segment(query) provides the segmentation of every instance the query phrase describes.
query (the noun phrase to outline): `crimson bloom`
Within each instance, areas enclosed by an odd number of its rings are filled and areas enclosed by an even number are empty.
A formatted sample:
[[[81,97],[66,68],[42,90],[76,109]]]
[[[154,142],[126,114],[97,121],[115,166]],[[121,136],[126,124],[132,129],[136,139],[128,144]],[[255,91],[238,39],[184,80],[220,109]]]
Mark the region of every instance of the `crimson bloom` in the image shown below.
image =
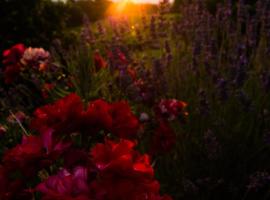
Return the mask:
[[[57,101],[53,104],[44,106],[37,109],[34,113],[34,118],[32,121],[31,126],[32,128],[41,132],[49,128],[53,129],[56,135],[61,134],[66,134],[71,133],[77,131],[80,127],[81,121],[81,117],[83,110],[83,104],[79,96],[73,93]]]
[[[96,71],[100,71],[99,70],[107,67],[107,63],[106,62],[103,58],[99,53],[100,52],[95,52],[94,55],[94,62],[96,70]]]
[[[124,53],[119,49],[118,48],[118,53],[117,53],[119,61],[120,59],[121,64],[128,64],[128,61]]]
[[[10,170],[15,170],[20,169],[24,174],[29,176],[35,173],[36,162],[39,160],[42,154],[42,141],[40,137],[36,136],[23,136],[22,141],[22,143],[9,150],[4,154],[3,161],[4,165]]]
[[[149,157],[147,155],[139,156],[139,153],[133,149],[137,143],[131,141],[122,139],[118,144],[112,141],[107,139],[104,144],[99,143],[94,146],[91,150],[91,155],[92,159],[96,166],[98,170],[102,171],[106,171],[121,170],[133,171],[145,172],[149,177],[153,177],[153,170],[151,166]]]
[[[6,84],[10,84],[16,79],[19,74],[21,70],[21,67],[20,60],[26,48],[23,44],[17,44],[8,49],[3,52],[3,63],[5,67],[4,74],[5,82]]]
[[[91,186],[93,190],[95,190],[96,195],[95,199],[105,200],[124,200],[128,199],[135,200],[146,200],[153,196],[159,197],[159,184],[154,178],[154,172],[150,162],[150,159],[148,155],[142,155],[134,149],[135,143],[131,141],[127,140],[122,140],[118,143],[109,140],[105,140],[105,144],[98,144],[94,147],[92,149],[90,154],[98,172],[97,176],[99,177],[97,181],[92,182]],[[155,200],[159,198],[151,198]]]
[[[112,123],[111,132],[121,138],[133,138],[137,136],[137,133],[140,127],[139,122],[137,118],[132,112],[130,108],[130,107],[126,101],[122,101],[114,103],[111,106],[111,115],[113,120]]]
[[[123,101],[110,104],[100,99],[89,103],[88,110],[83,114],[84,122],[84,126],[87,126],[86,130],[89,130],[93,132],[96,132],[102,129],[108,131],[121,138],[134,138],[139,128],[139,122],[136,116],[132,112],[127,102]]]
[[[24,45],[25,44],[18,43],[20,44],[17,44],[13,46],[9,49],[5,50],[3,53],[3,64],[6,66],[13,65],[19,62],[22,56],[23,55],[26,48]]]
[[[139,122],[136,116],[132,112],[127,102],[123,101],[118,102],[110,104],[105,101],[100,99],[90,102],[86,111],[83,110],[83,105],[80,97],[73,93],[59,100],[53,104],[44,106],[37,109],[34,113],[34,119],[32,120],[31,127],[41,133],[47,129],[52,129],[56,135],[63,134],[68,134],[74,132],[81,131],[84,133],[97,133],[101,130],[112,133],[117,136],[121,138],[135,138],[139,128]]]
[[[96,133],[102,129],[109,130],[112,125],[112,118],[110,114],[111,105],[103,100],[102,99],[98,99],[89,103],[87,110],[83,113],[83,117],[84,125],[83,129],[86,130],[91,133]]]
[[[64,143],[63,141],[59,141],[53,140],[52,133],[53,131],[49,129],[45,130],[40,136],[23,136],[22,143],[5,152],[3,159],[4,166],[11,172],[19,170],[26,176],[31,176],[35,174],[39,169],[47,166],[51,164],[55,160],[69,147],[71,143]]]

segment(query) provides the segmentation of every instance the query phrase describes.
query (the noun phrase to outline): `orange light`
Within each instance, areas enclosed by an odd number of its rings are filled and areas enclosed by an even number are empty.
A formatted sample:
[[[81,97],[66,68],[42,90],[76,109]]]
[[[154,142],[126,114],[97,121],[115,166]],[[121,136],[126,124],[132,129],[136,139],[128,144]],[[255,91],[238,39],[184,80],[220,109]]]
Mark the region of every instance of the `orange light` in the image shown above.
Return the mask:
[[[126,9],[127,5],[130,1],[131,0],[123,0],[119,2],[116,6],[116,11],[119,13],[121,13]]]
[[[121,15],[128,16],[133,16],[137,15],[138,17],[138,14],[142,14],[144,9],[144,5],[135,3],[131,0],[123,0],[116,2],[112,4],[108,11],[108,15],[119,16],[123,16]]]

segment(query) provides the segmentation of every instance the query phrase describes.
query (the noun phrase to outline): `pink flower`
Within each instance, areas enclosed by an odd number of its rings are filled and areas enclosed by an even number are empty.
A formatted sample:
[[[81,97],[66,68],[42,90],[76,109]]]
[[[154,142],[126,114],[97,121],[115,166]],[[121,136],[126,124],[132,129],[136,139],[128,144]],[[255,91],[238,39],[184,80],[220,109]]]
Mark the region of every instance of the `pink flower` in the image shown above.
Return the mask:
[[[34,67],[39,67],[37,68],[41,71],[44,71],[46,67],[43,65],[45,64],[49,61],[50,53],[42,48],[34,48],[30,47],[25,50],[23,55],[21,59],[21,61],[24,65],[28,65]]]
[[[54,176],[50,176],[48,179],[41,183],[35,189],[43,194],[42,200],[46,199],[47,200],[49,199],[54,200],[90,200],[88,197],[89,190],[87,182],[88,177],[88,173],[86,168],[78,166],[71,173],[67,170],[66,169],[62,169],[58,174]]]

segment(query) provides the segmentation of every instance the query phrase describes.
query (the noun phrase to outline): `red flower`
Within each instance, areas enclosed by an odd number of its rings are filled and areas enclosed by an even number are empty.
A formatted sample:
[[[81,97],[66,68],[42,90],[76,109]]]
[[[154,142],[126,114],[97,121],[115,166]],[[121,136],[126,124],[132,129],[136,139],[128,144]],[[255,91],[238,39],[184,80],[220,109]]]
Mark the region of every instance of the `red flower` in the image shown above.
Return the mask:
[[[91,155],[93,162],[98,170],[104,175],[117,172],[115,173],[121,172],[122,176],[133,177],[145,177],[152,178],[154,174],[153,169],[151,165],[149,156],[145,155],[141,155],[136,151],[134,149],[136,143],[128,140],[121,140],[117,143],[106,139],[105,144],[98,144],[91,149]]]
[[[21,67],[20,60],[25,50],[25,46],[22,44],[18,44],[13,46],[9,49],[4,51],[3,54],[3,63],[5,66],[4,74],[5,82],[6,84],[10,84],[16,79],[19,74],[21,70]]]
[[[85,133],[96,133],[102,130],[108,131],[112,133],[121,138],[134,138],[139,128],[139,124],[138,120],[134,114],[132,113],[128,103],[124,101],[110,104],[100,99],[90,102],[88,107],[86,111],[83,111],[83,105],[80,99],[80,97],[75,94],[71,94],[66,97],[57,101],[53,104],[44,106],[37,109],[34,113],[35,117],[32,121],[31,126],[32,128],[37,130],[41,133],[47,129],[53,129],[55,134],[65,134],[74,132],[78,131],[82,131]]]
[[[149,196],[154,195],[158,195],[159,188],[159,184],[154,178],[154,172],[148,155],[141,155],[136,151],[134,149],[135,143],[131,141],[127,140],[120,140],[119,144],[112,141],[106,140],[104,144],[97,144],[91,151],[91,155],[96,167],[98,171],[98,175],[99,179],[92,183],[91,187],[95,190],[96,194],[100,199],[113,200],[121,200],[128,199],[135,200],[139,199],[146,200]]]
[[[126,57],[122,51],[118,49],[118,53],[117,54],[119,59],[121,63],[122,64],[128,64],[128,61]]]
[[[177,99],[170,99],[166,100],[164,99],[160,101],[156,107],[155,111],[158,118],[162,118],[169,121],[174,120],[178,117],[185,116],[189,115],[188,114],[184,109],[185,109],[187,105],[185,102],[176,100]]]
[[[6,66],[17,64],[20,60],[26,48],[24,45],[25,44],[17,44],[11,47],[11,48],[4,51],[3,54],[3,64]]]
[[[129,74],[133,81],[135,81],[137,77],[137,73],[136,70],[130,67],[127,68],[127,73]]]
[[[83,129],[89,130],[95,133],[101,130],[101,129],[112,132],[112,133],[121,138],[134,138],[139,128],[139,124],[138,120],[135,115],[133,115],[127,102],[121,101],[123,102],[118,102],[111,104],[99,99],[90,103],[87,110],[84,114],[84,126],[89,127]]]
[[[123,101],[119,102],[117,102],[112,104],[111,107],[111,115],[113,120],[112,123],[111,132],[121,138],[132,138],[136,137],[138,131],[140,126],[139,127],[139,122],[137,118],[132,112],[127,102]]]
[[[71,173],[65,169],[61,170],[57,175],[49,177],[47,180],[39,184],[35,189],[43,194],[42,200],[89,200],[88,195],[89,191],[87,181],[88,177],[88,173],[86,168],[82,167],[76,167],[73,171],[72,173]]]
[[[26,176],[35,173],[36,162],[39,160],[43,152],[42,141],[39,137],[35,136],[23,136],[22,143],[9,150],[4,154],[3,161],[4,165],[10,170],[13,170],[20,169]]]
[[[9,150],[4,154],[3,161],[5,167],[11,172],[18,170],[24,174],[22,175],[28,176],[36,175],[34,174],[41,168],[46,167],[52,163],[55,160],[69,147],[71,143],[65,143],[62,141],[58,142],[52,139],[52,130],[48,129],[43,132],[41,136],[23,136],[22,143]]]
[[[32,128],[37,130],[40,132],[44,131],[47,128],[52,128],[56,134],[66,134],[71,133],[77,131],[80,127],[81,120],[81,116],[83,111],[83,105],[81,100],[80,97],[73,93],[57,101],[53,104],[50,105],[46,105],[42,107],[37,109],[34,113],[35,118],[33,120],[31,124]]]
[[[101,99],[100,99],[90,102],[86,112],[84,112],[83,117],[84,123],[84,127],[83,129],[88,131],[89,132],[96,133],[102,129],[108,130],[112,125],[112,118],[110,114],[110,104]]]
[[[106,68],[107,67],[107,63],[106,62],[98,52],[95,52],[94,57],[94,62],[96,70],[97,71],[98,71],[103,68]]]
[[[171,128],[167,122],[161,121],[158,128],[157,129],[154,134],[152,140],[151,153],[154,154],[161,153],[165,153],[171,150],[175,144],[176,142],[176,136],[174,132]]]

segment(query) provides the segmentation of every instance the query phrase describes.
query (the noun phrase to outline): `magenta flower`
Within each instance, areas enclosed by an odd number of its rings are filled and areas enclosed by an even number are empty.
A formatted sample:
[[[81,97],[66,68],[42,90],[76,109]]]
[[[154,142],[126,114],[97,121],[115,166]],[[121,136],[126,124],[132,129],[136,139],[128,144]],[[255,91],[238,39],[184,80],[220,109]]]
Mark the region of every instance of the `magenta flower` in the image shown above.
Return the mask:
[[[78,166],[70,173],[68,170],[64,169],[60,170],[58,174],[54,176],[50,176],[48,179],[41,183],[35,189],[43,194],[42,200],[50,200],[48,199],[57,200],[91,200],[88,196],[89,190],[87,182],[88,177],[88,173],[86,168]]]

